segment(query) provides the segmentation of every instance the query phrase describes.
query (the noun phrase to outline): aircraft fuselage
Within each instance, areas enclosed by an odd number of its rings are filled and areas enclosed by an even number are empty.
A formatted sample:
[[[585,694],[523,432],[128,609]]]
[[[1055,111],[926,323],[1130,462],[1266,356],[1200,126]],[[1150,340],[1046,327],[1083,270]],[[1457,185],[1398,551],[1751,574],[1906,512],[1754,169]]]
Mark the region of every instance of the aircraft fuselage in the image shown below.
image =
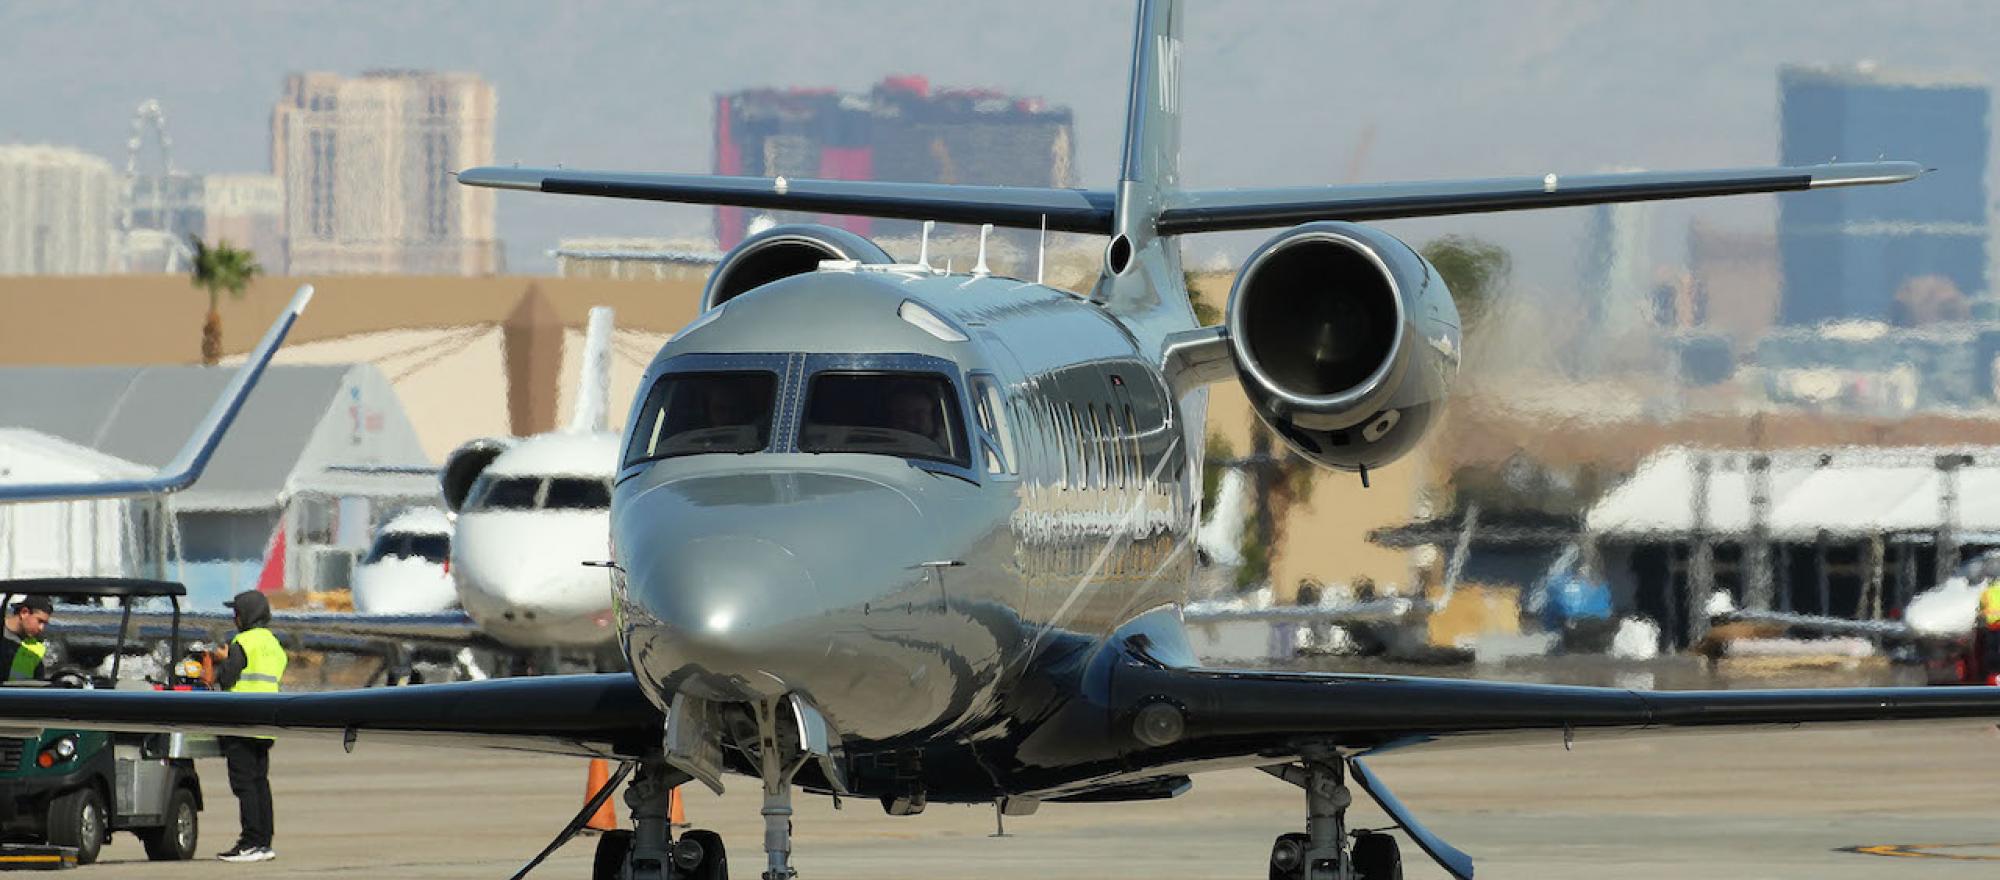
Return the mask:
[[[853,754],[1022,732],[1024,684],[1047,658],[1074,653],[1143,613],[1182,601],[1193,570],[1192,537],[1199,507],[1200,406],[1174,400],[1147,346],[1098,305],[1066,292],[1009,279],[869,267],[811,272],[772,283],[728,304],[661,348],[642,382],[613,499],[612,524],[621,637],[638,680],[663,707],[674,692],[727,703],[802,693],[829,719]],[[840,382],[849,376],[943,378],[965,429],[954,460],[850,451],[818,451]],[[760,373],[753,397],[770,399],[768,430],[726,452],[698,451],[641,461],[650,434],[672,420],[647,399],[664,376],[723,382],[740,373]],[[895,435],[856,428],[848,440],[893,444]]]

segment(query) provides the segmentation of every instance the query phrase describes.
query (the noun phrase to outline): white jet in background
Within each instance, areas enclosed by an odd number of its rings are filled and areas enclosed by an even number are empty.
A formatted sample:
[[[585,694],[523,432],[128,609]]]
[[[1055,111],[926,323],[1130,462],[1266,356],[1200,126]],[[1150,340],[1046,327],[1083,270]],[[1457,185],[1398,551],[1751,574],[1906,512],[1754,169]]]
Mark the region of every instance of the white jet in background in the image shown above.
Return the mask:
[[[362,562],[354,568],[351,589],[354,611],[363,614],[412,614],[441,612],[457,606],[458,593],[452,579],[450,557],[453,527],[450,517],[441,507],[421,507],[398,514],[381,527]]]
[[[524,438],[485,438],[464,444],[448,456],[440,478],[446,505],[457,514],[450,566],[461,607],[484,635],[514,650],[517,658],[538,657],[545,669],[582,654],[595,666],[618,666],[612,619],[611,583],[606,568],[585,566],[608,558],[610,493],[620,438],[607,429],[612,309],[601,307],[591,310],[573,419],[565,429]]]

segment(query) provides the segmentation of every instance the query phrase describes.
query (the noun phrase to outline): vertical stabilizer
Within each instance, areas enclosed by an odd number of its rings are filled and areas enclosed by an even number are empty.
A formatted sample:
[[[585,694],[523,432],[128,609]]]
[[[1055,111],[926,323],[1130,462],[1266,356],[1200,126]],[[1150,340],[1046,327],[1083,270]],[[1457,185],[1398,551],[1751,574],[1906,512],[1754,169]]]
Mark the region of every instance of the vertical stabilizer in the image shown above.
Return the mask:
[[[1120,182],[1138,182],[1160,189],[1172,189],[1178,185],[1181,92],[1180,85],[1181,29],[1183,12],[1181,0],[1142,0],[1137,13]]]
[[[611,337],[614,329],[612,308],[596,307],[590,311],[574,408],[569,430],[580,433],[608,431],[608,409],[611,357]]]
[[[1091,293],[1091,300],[1128,319],[1166,305],[1176,329],[1184,329],[1192,317],[1182,295],[1163,296],[1162,291],[1180,290],[1179,254],[1173,239],[1160,239],[1156,222],[1171,195],[1178,190],[1181,94],[1180,85],[1182,6],[1180,0],[1140,0],[1136,17],[1119,183],[1114,195],[1111,235],[1100,280]],[[1130,277],[1135,283],[1120,283]]]

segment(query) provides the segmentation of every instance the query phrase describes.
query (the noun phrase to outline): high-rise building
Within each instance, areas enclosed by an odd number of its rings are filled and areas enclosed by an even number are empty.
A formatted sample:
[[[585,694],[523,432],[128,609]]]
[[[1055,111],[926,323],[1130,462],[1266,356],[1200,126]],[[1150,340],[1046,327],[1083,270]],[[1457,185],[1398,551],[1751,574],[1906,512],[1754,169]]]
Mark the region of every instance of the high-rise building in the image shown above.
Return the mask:
[[[251,251],[265,272],[274,275],[287,273],[284,232],[284,192],[281,178],[268,174],[211,174],[204,177],[203,197],[204,241],[227,242],[234,247]]]
[[[291,74],[272,116],[273,171],[283,185],[289,271],[295,274],[380,273],[475,275],[498,272],[502,258],[494,234],[493,192],[455,184],[450,172],[492,162],[496,96],[491,85],[473,74],[385,70],[350,78],[328,73]]]
[[[120,255],[116,243],[116,224],[124,187],[106,160],[71,148],[31,145],[0,145],[0,275],[101,274],[116,271]]]
[[[1865,64],[1843,68],[1787,66],[1781,69],[1781,160],[1786,164],[1873,160],[1882,157],[1916,160],[1936,170],[1913,182],[1890,187],[1860,187],[1803,198],[1781,198],[1778,234],[1783,277],[1781,321],[1792,325],[1852,318],[1890,320],[1898,318],[1897,291],[1914,279],[1940,275],[1969,298],[1986,292],[1988,208],[1984,176],[1989,153],[1988,88],[1975,82],[1894,75]]]
[[[750,90],[717,96],[714,172],[727,175],[1056,187],[1073,186],[1073,117],[1069,108],[1045,106],[1040,100],[975,89],[932,91],[924,76],[889,76],[866,94],[841,94],[830,89]],[[756,222],[830,222],[866,236],[914,235],[915,222],[826,217],[721,206],[716,213],[717,240],[724,249],[738,244]]]

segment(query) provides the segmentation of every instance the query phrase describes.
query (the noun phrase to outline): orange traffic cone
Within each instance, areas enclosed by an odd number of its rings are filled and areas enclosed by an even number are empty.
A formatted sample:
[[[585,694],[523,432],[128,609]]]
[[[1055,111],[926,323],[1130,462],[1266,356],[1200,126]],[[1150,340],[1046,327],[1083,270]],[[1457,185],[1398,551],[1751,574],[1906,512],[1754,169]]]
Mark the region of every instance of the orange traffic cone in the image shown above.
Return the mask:
[[[591,759],[589,766],[586,789],[586,803],[608,784],[609,780],[608,762],[603,759]],[[609,831],[619,829],[615,808],[611,798],[607,798],[584,827],[597,831]]]
[[[670,790],[670,825],[675,828],[686,828],[689,824],[686,819],[682,795],[677,786]]]

